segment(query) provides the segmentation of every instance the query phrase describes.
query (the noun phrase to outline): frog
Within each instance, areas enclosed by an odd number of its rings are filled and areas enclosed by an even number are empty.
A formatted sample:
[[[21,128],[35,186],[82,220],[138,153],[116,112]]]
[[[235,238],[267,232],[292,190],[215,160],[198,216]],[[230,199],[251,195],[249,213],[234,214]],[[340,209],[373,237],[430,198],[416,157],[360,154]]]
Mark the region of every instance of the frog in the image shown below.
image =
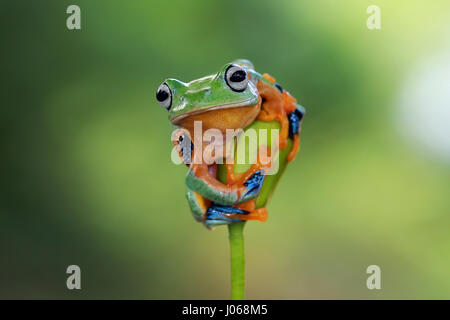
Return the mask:
[[[272,157],[278,149],[282,156],[279,161],[292,162],[300,149],[300,130],[305,108],[269,74],[256,72],[253,63],[245,59],[239,59],[225,64],[218,72],[188,82],[184,82],[173,78],[166,79],[157,89],[156,100],[168,113],[169,120],[178,130],[174,137],[173,142],[182,160],[188,168],[185,179],[186,189],[186,198],[194,218],[205,225],[208,229],[213,229],[217,226],[251,220],[266,221],[268,214],[265,205],[268,197],[258,202],[259,195],[272,192],[283,171],[271,176],[266,175],[273,164],[273,158],[263,164],[258,155],[256,163],[239,169],[233,161],[224,165],[220,162],[209,164],[195,153],[207,142],[195,138],[195,123],[201,123],[202,134],[210,129],[214,129],[225,135],[228,130],[240,130],[245,133],[250,128],[257,128],[270,126],[279,129],[279,136],[274,146],[270,146],[268,153]],[[218,154],[218,158],[228,158],[229,150],[236,146],[221,144],[223,152]],[[257,148],[268,148],[267,143]],[[237,144],[236,139],[230,144]]]

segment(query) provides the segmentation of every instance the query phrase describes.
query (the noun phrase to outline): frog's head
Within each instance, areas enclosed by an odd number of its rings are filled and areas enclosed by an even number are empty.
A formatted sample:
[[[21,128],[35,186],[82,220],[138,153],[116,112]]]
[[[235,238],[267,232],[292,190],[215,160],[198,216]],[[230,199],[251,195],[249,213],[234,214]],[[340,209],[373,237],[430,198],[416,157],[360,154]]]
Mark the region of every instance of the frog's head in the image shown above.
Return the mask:
[[[241,61],[237,61],[234,63],[228,63],[216,74],[208,76],[186,83],[180,81],[175,79],[169,79],[162,83],[158,89],[156,94],[156,98],[160,105],[169,111],[169,119],[173,124],[187,127],[191,126],[193,121],[198,120],[205,122],[207,127],[229,128],[242,127],[249,124],[256,116],[259,111],[259,96],[255,85],[249,78],[249,74],[248,69],[251,64],[238,63]]]

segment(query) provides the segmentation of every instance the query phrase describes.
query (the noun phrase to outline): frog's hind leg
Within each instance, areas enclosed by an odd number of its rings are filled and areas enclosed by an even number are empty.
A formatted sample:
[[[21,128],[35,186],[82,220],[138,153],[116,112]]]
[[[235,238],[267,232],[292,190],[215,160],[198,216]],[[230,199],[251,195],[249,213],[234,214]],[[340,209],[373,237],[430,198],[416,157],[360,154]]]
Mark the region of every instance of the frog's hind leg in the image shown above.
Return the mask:
[[[271,85],[266,82],[261,80],[257,82],[257,87],[263,100],[260,113],[258,116],[258,120],[263,121],[278,121],[281,125],[278,147],[282,149],[286,148],[288,144],[288,138],[290,138],[293,142],[291,149],[287,157],[287,161],[293,161],[299,150],[300,139],[299,132],[301,121],[305,111],[303,107],[297,104],[297,100],[286,91],[270,76],[266,74],[263,76]]]
[[[271,77],[265,74],[264,77],[274,85],[271,85],[261,80],[257,82],[257,87],[263,100],[261,106],[261,110],[257,118],[259,121],[270,122],[276,120],[281,124],[281,128],[279,138],[279,143],[278,147],[282,149],[286,148],[289,131],[289,123],[284,106],[285,106],[286,97],[286,93],[280,86],[276,86],[275,80]]]

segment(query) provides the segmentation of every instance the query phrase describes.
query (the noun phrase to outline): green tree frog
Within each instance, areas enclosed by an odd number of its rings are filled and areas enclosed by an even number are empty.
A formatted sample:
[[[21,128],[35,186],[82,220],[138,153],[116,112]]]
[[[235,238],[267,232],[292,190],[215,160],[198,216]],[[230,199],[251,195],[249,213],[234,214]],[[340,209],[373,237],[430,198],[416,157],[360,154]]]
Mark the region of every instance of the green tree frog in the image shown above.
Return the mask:
[[[156,98],[160,105],[168,111],[170,122],[181,130],[173,141],[188,169],[185,181],[187,188],[186,196],[194,218],[209,228],[241,221],[252,220],[266,221],[267,217],[266,203],[288,162],[292,161],[299,150],[299,136],[301,123],[305,109],[269,75],[256,72],[251,61],[239,59],[222,67],[219,72],[187,83],[174,79],[168,79],[161,84],[156,93]],[[275,142],[258,140],[258,156],[256,162],[251,164],[237,164],[235,156],[229,151],[236,149],[241,139],[231,139],[231,143],[227,143],[202,139],[203,134],[213,128],[225,137],[230,129],[244,134],[249,130],[278,129],[279,135]],[[222,152],[212,153],[215,158],[213,163],[205,161],[203,154],[195,151],[205,149],[212,145]],[[278,161],[280,170],[275,174],[267,175],[274,161]],[[270,160],[263,163],[259,156],[260,150],[266,150]],[[197,139],[196,124],[201,124],[200,139]],[[273,157],[276,153],[277,159]]]

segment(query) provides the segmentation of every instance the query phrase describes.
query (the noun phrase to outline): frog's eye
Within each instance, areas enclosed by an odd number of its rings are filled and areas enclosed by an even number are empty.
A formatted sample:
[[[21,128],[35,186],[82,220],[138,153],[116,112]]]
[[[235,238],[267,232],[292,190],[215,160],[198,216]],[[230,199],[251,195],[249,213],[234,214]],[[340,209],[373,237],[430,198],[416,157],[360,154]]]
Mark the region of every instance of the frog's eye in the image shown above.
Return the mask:
[[[161,84],[157,91],[156,96],[156,98],[159,104],[163,107],[169,111],[172,103],[172,95],[171,91],[169,87],[166,83],[162,83],[164,84]]]
[[[233,90],[239,92],[241,92],[245,90],[248,84],[248,80],[247,73],[244,69],[236,65],[233,64],[229,66],[225,72],[225,79],[228,86]]]

